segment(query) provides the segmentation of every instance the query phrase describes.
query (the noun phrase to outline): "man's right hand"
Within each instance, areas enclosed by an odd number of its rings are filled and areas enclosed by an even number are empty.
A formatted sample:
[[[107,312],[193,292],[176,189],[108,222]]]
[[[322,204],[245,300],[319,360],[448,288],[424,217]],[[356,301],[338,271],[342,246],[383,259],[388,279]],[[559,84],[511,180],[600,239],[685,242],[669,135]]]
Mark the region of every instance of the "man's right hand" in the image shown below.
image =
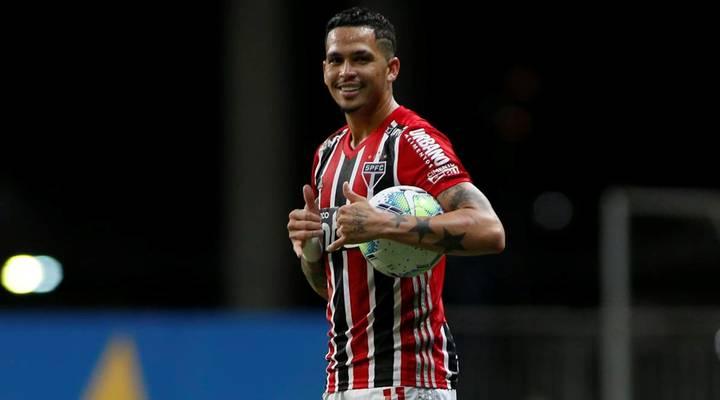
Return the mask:
[[[303,186],[303,196],[305,201],[305,205],[303,209],[296,209],[290,212],[289,217],[289,222],[287,226],[290,238],[295,254],[299,259],[303,254],[303,246],[309,241],[314,238],[323,238],[323,232],[321,224],[320,212],[312,188],[307,184]]]

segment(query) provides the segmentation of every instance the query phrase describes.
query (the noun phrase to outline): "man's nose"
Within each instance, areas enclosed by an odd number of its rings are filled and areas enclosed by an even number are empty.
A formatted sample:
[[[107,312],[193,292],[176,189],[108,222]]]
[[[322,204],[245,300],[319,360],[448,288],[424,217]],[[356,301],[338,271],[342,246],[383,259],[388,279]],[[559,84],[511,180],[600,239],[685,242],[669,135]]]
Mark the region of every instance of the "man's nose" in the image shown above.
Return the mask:
[[[341,77],[353,76],[356,72],[355,73],[354,67],[350,61],[345,61],[342,66],[340,73]]]

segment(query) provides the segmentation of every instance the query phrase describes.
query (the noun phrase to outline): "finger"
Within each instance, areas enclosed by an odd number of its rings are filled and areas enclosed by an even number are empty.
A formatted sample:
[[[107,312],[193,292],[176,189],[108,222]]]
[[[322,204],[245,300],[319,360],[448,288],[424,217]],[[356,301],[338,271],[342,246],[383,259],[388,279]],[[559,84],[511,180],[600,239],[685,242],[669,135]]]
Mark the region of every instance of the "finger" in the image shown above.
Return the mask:
[[[323,230],[300,230],[298,231],[291,231],[288,235],[291,240],[298,240],[303,241],[308,240],[315,237],[320,238],[324,236]]]
[[[354,203],[365,199],[364,197],[359,195],[352,190],[348,182],[344,182],[343,185],[343,192],[346,198],[346,199],[350,201],[350,203]]]
[[[345,237],[341,237],[329,245],[326,249],[327,252],[331,252],[335,251],[343,246],[345,242]]]
[[[304,220],[309,221],[320,223],[322,222],[322,220],[319,214],[319,211],[314,211],[308,210],[303,214]]]
[[[293,245],[293,250],[297,257],[298,258],[300,258],[302,255],[302,246],[301,241],[297,240],[294,240],[292,241]]]
[[[301,214],[297,217],[293,218],[291,217],[287,225],[287,230],[310,229],[320,229],[322,221],[319,216],[308,212],[304,214]]]
[[[289,219],[292,221],[307,221],[322,222],[322,221],[318,213],[315,213],[308,210],[303,210],[297,209],[292,211],[289,215]]]
[[[306,184],[303,187],[303,194],[307,209],[315,214],[319,214],[319,209],[316,200],[315,195],[310,185]]]
[[[290,231],[317,230],[321,230],[323,225],[318,221],[296,220],[290,220],[286,228]]]

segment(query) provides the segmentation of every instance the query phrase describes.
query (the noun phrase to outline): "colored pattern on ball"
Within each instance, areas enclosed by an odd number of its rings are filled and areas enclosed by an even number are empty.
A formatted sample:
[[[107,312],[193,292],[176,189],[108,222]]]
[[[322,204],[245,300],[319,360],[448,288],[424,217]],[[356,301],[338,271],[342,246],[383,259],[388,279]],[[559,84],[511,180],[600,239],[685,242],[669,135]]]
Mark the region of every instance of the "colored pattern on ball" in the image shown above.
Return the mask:
[[[435,266],[443,255],[434,251],[385,239],[377,239],[359,245],[360,250],[370,264],[381,273],[394,277],[409,277],[421,274]],[[370,200],[370,204],[382,210],[401,215],[431,217],[442,213],[442,208],[435,198],[420,188],[409,186],[396,186],[384,190],[378,193]]]

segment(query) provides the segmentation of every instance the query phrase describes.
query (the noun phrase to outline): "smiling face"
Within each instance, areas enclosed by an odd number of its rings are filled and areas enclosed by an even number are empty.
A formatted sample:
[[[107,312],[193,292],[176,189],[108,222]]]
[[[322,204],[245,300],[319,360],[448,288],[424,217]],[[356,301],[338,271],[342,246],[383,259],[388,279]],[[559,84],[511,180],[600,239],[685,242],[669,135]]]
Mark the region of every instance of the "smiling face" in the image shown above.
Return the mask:
[[[375,34],[371,27],[339,27],[332,30],[328,33],[326,41],[326,56],[323,62],[324,72],[324,81],[332,97],[344,112],[348,114],[355,113],[359,111],[370,115],[382,105],[390,101],[392,97],[392,83],[397,77],[399,70],[399,60],[387,51],[383,45],[382,41],[376,41]]]

